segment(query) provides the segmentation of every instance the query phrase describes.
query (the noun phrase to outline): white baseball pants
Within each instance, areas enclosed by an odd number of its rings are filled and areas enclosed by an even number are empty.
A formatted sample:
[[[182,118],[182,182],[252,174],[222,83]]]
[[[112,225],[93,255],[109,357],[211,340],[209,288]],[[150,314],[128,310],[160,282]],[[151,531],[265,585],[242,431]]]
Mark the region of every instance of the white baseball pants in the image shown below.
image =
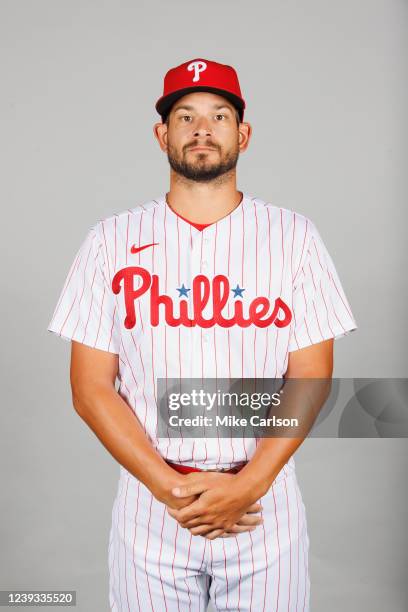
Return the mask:
[[[210,541],[201,536],[194,536],[167,513],[166,506],[155,499],[148,489],[121,467],[118,489],[112,512],[112,524],[109,539],[109,601],[112,612],[198,612],[206,610],[210,598],[216,611],[293,612],[309,612],[310,585],[308,565],[309,542],[305,510],[295,471],[282,471],[268,491],[260,500],[264,522],[253,531],[240,534],[231,538],[220,538]]]

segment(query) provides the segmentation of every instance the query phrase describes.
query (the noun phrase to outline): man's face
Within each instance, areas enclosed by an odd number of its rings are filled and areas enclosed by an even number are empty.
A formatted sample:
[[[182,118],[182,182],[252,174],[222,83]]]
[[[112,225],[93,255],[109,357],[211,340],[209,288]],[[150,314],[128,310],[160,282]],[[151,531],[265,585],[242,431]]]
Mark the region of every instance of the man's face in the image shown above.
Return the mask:
[[[236,167],[239,155],[239,132],[236,115],[236,111],[233,105],[223,97],[209,92],[195,92],[186,95],[179,99],[173,106],[168,117],[167,126],[167,154],[170,166],[178,174],[190,180],[204,183],[212,181]]]

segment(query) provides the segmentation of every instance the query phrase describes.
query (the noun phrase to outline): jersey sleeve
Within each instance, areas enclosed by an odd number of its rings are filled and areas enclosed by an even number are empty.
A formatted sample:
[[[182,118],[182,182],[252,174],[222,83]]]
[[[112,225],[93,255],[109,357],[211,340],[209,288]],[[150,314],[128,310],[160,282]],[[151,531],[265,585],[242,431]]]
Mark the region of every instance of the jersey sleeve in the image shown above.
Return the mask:
[[[291,332],[288,351],[293,351],[332,338],[340,338],[357,329],[357,325],[333,262],[331,257],[315,225],[308,219],[311,229],[308,247],[303,263],[293,281],[293,292]]]
[[[120,331],[116,305],[116,297],[110,288],[105,271],[103,247],[99,237],[96,225],[89,230],[78,251],[70,268],[47,330],[66,340],[73,340],[101,350],[119,354],[120,338]]]

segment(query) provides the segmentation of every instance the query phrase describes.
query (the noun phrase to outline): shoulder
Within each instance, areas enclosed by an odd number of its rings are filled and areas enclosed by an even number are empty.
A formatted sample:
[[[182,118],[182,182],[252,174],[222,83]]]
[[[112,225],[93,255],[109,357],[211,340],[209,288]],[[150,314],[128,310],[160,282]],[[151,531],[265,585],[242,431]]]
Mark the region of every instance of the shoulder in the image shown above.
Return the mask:
[[[288,235],[291,231],[296,241],[303,240],[309,241],[316,232],[316,225],[310,217],[297,211],[279,204],[263,200],[261,198],[249,197],[253,207],[262,214],[262,212],[275,224],[281,227],[283,233]]]
[[[116,239],[126,233],[130,224],[139,223],[141,219],[144,215],[151,215],[156,207],[159,205],[159,198],[145,202],[136,204],[126,209],[110,214],[95,221],[89,231],[94,233],[99,241],[108,242]]]

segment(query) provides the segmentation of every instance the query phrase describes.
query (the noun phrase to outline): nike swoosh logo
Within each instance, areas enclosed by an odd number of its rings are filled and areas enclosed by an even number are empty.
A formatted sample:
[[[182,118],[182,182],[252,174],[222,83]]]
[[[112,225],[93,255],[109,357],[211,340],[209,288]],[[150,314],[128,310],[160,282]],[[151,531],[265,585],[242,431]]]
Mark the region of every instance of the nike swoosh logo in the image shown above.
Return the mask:
[[[152,243],[150,244],[149,244],[137,247],[138,246],[133,245],[131,248],[131,252],[132,254],[136,254],[141,251],[149,247],[151,247],[155,245],[157,245],[160,243]]]

